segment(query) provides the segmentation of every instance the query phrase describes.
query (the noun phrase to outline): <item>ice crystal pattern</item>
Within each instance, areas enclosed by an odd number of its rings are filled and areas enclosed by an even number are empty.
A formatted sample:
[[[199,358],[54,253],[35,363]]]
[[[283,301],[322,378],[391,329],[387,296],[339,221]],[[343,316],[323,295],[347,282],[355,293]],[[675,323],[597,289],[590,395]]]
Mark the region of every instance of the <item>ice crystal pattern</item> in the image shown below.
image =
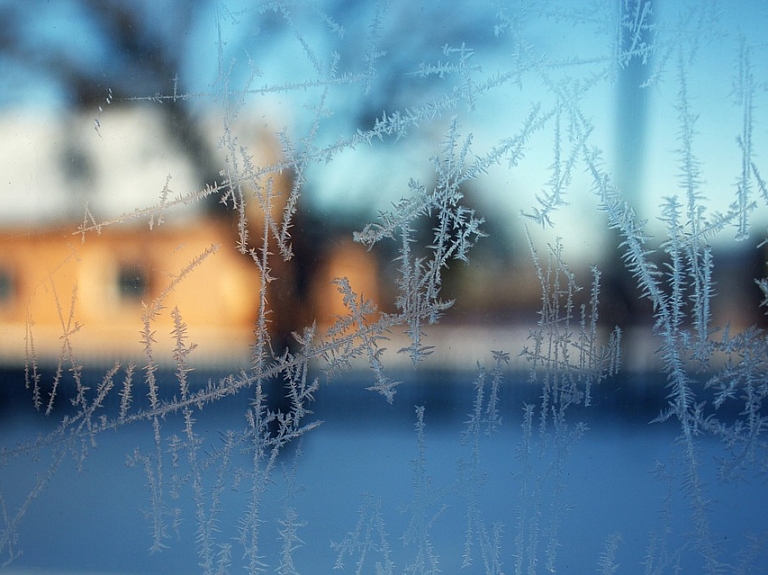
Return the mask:
[[[152,439],[127,455],[128,466],[141,471],[146,487],[147,548],[155,554],[179,544],[193,550],[201,573],[313,573],[338,570],[380,574],[457,572],[529,574],[567,570],[560,558],[568,543],[568,467],[573,450],[590,432],[583,415],[600,407],[601,387],[621,376],[628,333],[601,320],[606,260],[596,257],[584,278],[568,256],[584,231],[568,224],[588,212],[584,225],[600,225],[649,312],[633,328],[658,344],[653,358],[666,385],[666,401],[657,407],[656,424],[676,424],[675,458],[654,470],[670,496],[655,502],[661,527],[650,534],[642,562],[645,573],[674,573],[690,560],[703,573],[747,573],[765,564],[765,531],[724,549],[712,513],[714,486],[704,481],[704,439],[720,441],[719,479],[727,481],[765,480],[768,341],[760,326],[741,329],[715,324],[713,308],[718,296],[716,242],[745,242],[764,236],[768,193],[761,169],[765,69],[758,55],[764,12],[748,3],[735,9],[710,2],[631,0],[581,3],[541,1],[434,6],[420,16],[408,2],[362,2],[353,9],[324,2],[260,2],[236,7],[215,1],[210,32],[218,51],[217,75],[210,92],[184,92],[181,70],[168,93],[122,97],[109,88],[94,115],[97,139],[110,128],[99,110],[128,103],[160,106],[186,102],[214,104],[221,110],[220,147],[224,156],[218,183],[172,195],[167,180],[157,202],[117,219],[101,219],[89,210],[73,238],[86,242],[105,228],[140,220],[150,236],[179,206],[215,199],[234,215],[236,232],[231,246],[213,245],[179,270],[156,299],[145,302],[139,338],[145,355],[140,363],[116,362],[94,382],[77,356],[76,291],[55,294],[61,323],[61,352],[51,380],[45,380],[35,349],[35,324],[27,324],[25,377],[31,405],[42,417],[59,418],[51,432],[0,451],[0,551],[8,564],[24,556],[24,517],[71,459],[82,472],[107,435],[146,428]],[[398,404],[403,377],[388,364],[403,356],[417,369],[439,351],[440,339],[429,335],[456,303],[444,294],[447,278],[455,269],[473,270],[473,251],[487,241],[497,209],[528,255],[507,279],[511,291],[533,276],[540,286],[540,306],[524,347],[487,351],[488,365],[474,365],[473,402],[467,406],[452,483],[431,477],[430,410],[421,404],[412,409],[411,501],[395,511],[375,493],[362,493],[348,532],[314,533],[299,508],[303,442],[324,430],[312,407],[328,386],[350,372],[384,402]],[[303,230],[297,215],[315,186],[327,185],[350,158],[374,189],[386,173],[402,195],[352,235],[372,253],[394,253],[387,278],[393,298],[381,308],[345,278],[334,280],[346,310],[326,331],[310,320],[294,329],[289,343],[276,341],[278,284]],[[196,349],[179,308],[167,309],[168,295],[222,249],[238,249],[260,273],[253,291],[258,303],[250,365],[202,384],[190,382]],[[654,98],[667,124],[652,157],[660,172],[674,165],[667,181],[643,176],[662,200],[650,217],[643,198],[631,196],[616,162],[626,141],[643,136],[606,110],[605,96],[630,85],[620,97]],[[264,163],[236,128],[238,119],[276,94],[287,112],[304,111],[291,129],[277,130],[280,157]],[[286,70],[265,75],[258,50],[246,56],[229,51],[256,22],[275,28],[284,40]],[[507,430],[519,430],[518,441],[499,454],[509,479],[506,500],[491,508],[484,504],[487,447]],[[636,572],[620,561],[625,538],[611,529],[582,572]],[[232,426],[210,435],[198,421],[233,397],[249,397],[246,412],[231,415]],[[718,146],[727,139],[734,166],[715,166],[700,130],[711,134],[711,122],[718,123]],[[336,563],[317,565],[304,554],[314,536],[331,541]],[[37,461],[38,473],[26,479],[24,493],[6,486],[19,459]],[[503,408],[514,384],[536,390],[535,400]],[[459,564],[446,564],[444,536],[458,534]],[[712,111],[701,102],[714,85],[731,87]],[[672,500],[681,496],[686,533],[674,533]],[[711,54],[731,54],[732,67],[706,68]],[[157,333],[158,315],[172,314],[172,334]],[[226,505],[238,505],[238,525],[223,525]],[[157,340],[171,337],[172,357],[158,357]],[[459,509],[461,529],[440,529],[453,510]],[[169,363],[174,371],[172,391],[160,379]],[[73,389],[70,405],[61,406],[64,383]],[[377,194],[348,181],[347,193]],[[768,300],[768,278],[752,278]],[[619,132],[618,143],[605,143],[609,130]],[[276,532],[280,545],[275,555],[268,550]],[[469,191],[486,190],[490,196],[479,201]],[[752,249],[765,260],[763,239]],[[396,335],[406,343],[390,350]],[[713,208],[713,198],[732,199]],[[290,173],[288,188],[277,184]]]

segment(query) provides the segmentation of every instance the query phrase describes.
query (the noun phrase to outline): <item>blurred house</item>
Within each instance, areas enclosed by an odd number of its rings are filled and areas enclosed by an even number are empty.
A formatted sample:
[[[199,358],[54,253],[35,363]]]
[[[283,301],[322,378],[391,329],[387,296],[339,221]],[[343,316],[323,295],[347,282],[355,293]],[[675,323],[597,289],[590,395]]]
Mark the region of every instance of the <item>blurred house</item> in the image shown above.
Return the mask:
[[[119,110],[100,119],[101,133],[95,133],[93,118],[65,119],[66,127],[53,121],[38,133],[1,119],[0,124],[9,133],[24,133],[25,145],[15,147],[16,159],[6,157],[3,169],[12,175],[12,166],[41,169],[51,193],[36,188],[34,178],[23,172],[3,192],[3,204],[13,204],[14,215],[0,222],[0,362],[18,364],[33,359],[39,363],[82,362],[147,361],[141,339],[149,309],[156,309],[149,326],[154,342],[151,349],[154,359],[162,364],[172,362],[174,319],[171,312],[176,307],[187,328],[188,343],[197,345],[192,357],[207,364],[248,365],[260,303],[261,277],[252,257],[236,249],[239,238],[235,213],[213,214],[197,207],[165,212],[166,223],[148,229],[144,218],[131,218],[130,204],[140,207],[158,203],[158,191],[168,179],[168,165],[154,160],[159,153],[182,175],[172,180],[191,187],[194,171],[182,161],[184,154],[162,131],[153,112],[141,108]],[[285,262],[270,243],[272,273],[277,279],[267,284],[268,324],[276,349],[290,344],[291,334],[316,320],[321,333],[333,323],[335,314],[343,314],[342,297],[329,279],[346,275],[355,291],[362,290],[366,298],[378,300],[378,270],[373,256],[360,247],[326,238],[322,245],[304,246],[301,255]],[[279,159],[276,143],[259,130],[247,129],[237,136],[239,145],[248,145],[255,165],[271,165]],[[73,215],[85,199],[103,220],[128,212],[126,221],[80,235]],[[287,174],[274,182],[273,216],[280,218],[291,183]],[[248,206],[250,247],[258,249],[264,221],[252,204]],[[242,182],[243,196],[253,200],[261,181]],[[67,202],[66,189],[79,183],[84,189]],[[108,125],[118,125],[120,138],[105,134]],[[53,202],[69,208],[56,211],[47,210]],[[55,145],[57,137],[65,138],[67,144]],[[78,165],[76,177],[71,174],[73,161]],[[118,189],[115,208],[109,201]],[[203,189],[200,182],[187,191]]]
[[[254,286],[258,286],[259,277],[251,261],[233,250],[219,247],[232,243],[228,227],[201,220],[193,225],[175,228],[163,227],[150,232],[146,229],[110,227],[81,241],[79,236],[52,230],[33,231],[7,230],[0,234],[0,345],[3,361],[14,361],[33,356],[39,361],[49,362],[61,356],[67,361],[71,352],[77,360],[139,360],[144,353],[140,341],[144,315],[155,302],[163,307],[150,324],[155,340],[156,359],[168,361],[174,343],[170,333],[174,328],[171,312],[176,306],[189,329],[189,339],[203,350],[206,358],[234,359],[244,354],[251,339],[258,300],[253,295]],[[202,261],[176,286],[173,281],[194,259],[203,256]]]
[[[194,357],[209,364],[232,363],[247,364],[258,314],[260,275],[251,257],[237,252],[230,224],[204,218],[183,227],[161,227],[152,231],[142,227],[109,227],[80,241],[80,236],[58,230],[6,230],[0,233],[0,362],[18,363],[33,358],[45,364],[62,358],[102,362],[146,360],[141,338],[145,318],[154,305],[158,312],[148,325],[154,336],[153,358],[160,363],[172,362],[174,319],[170,311],[177,307],[187,328],[188,343],[197,344]],[[315,317],[320,333],[326,331],[339,315],[346,314],[341,295],[331,281],[337,277],[347,277],[353,288],[378,304],[378,272],[373,256],[359,245],[341,243],[322,254],[310,280],[310,288],[303,294],[285,288],[285,277],[276,282],[277,291],[268,292],[270,330],[278,347]],[[174,282],[188,267],[189,271],[180,282]]]
[[[203,363],[248,366],[260,304],[261,277],[252,256],[238,252],[239,231],[236,210],[211,212],[198,200],[139,216],[133,211],[206,186],[181,142],[173,139],[155,108],[112,108],[95,118],[86,114],[62,119],[24,114],[0,116],[0,171],[7,182],[0,189],[0,362],[18,365],[33,357],[43,364],[73,357],[76,362],[146,361],[142,342],[143,318],[152,305],[163,304],[150,326],[155,361],[172,363],[174,321],[171,312],[176,306],[188,330],[189,343],[198,345],[192,357]],[[314,323],[321,335],[347,312],[334,278],[347,277],[353,290],[382,309],[383,302],[394,302],[395,253],[378,257],[351,240],[350,222],[341,224],[332,217],[306,214],[298,210],[290,228],[293,258],[284,260],[270,230],[271,280],[267,284],[268,325],[275,353],[294,344],[293,334]],[[504,233],[487,222],[490,238],[482,238],[467,264],[456,262],[444,273],[443,297],[457,300],[439,326],[428,326],[429,337],[443,338],[444,357],[435,352],[434,361],[473,365],[492,349],[520,350],[539,317],[542,287],[525,242],[503,242]],[[766,320],[759,306],[762,295],[752,279],[765,276],[765,252],[750,245],[730,254],[715,253],[716,293],[711,309],[717,326],[730,323],[733,332]],[[643,367],[656,348],[649,337],[653,311],[618,257],[603,259],[600,321],[608,332],[617,324],[625,331],[626,348]],[[223,144],[216,120],[201,121],[201,131],[210,143],[211,164],[227,169],[226,153],[245,151],[252,166],[280,165],[279,147],[266,124],[243,119],[231,127]],[[270,188],[269,208],[275,222],[281,220],[292,181],[288,170],[276,171],[268,187],[264,176],[238,176],[248,223],[248,247],[258,250],[265,224],[258,196]],[[124,221],[81,236],[77,231],[85,202],[98,221],[110,221],[125,213]],[[589,288],[589,261],[570,262],[578,284]],[[197,258],[203,258],[177,286],[175,279]],[[577,294],[576,308],[590,299],[587,288]],[[392,351],[409,342],[392,341]],[[157,217],[162,210],[165,223],[158,225]],[[155,218],[152,231],[147,228],[149,217]]]

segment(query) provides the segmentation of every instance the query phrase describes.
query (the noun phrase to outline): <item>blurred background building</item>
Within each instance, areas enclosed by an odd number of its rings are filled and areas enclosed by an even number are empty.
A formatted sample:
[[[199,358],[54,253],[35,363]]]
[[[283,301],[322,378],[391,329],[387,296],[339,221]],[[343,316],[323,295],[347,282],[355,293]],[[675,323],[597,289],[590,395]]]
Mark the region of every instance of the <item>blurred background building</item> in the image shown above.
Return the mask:
[[[156,298],[190,261],[215,244],[218,251],[194,270],[195,282],[173,291],[165,302],[168,311],[177,305],[207,361],[247,361],[257,311],[259,276],[248,256],[237,252],[237,215],[215,195],[183,203],[222,181],[228,153],[224,132],[250,151],[255,166],[278,165],[286,152],[315,161],[287,166],[278,179],[283,201],[293,185],[303,191],[291,229],[294,257],[276,271],[270,294],[274,340],[290,346],[291,334],[317,319],[321,332],[344,310],[332,278],[344,276],[384,311],[392,311],[395,248],[367,251],[350,237],[407,192],[410,178],[432,186],[435,176],[433,163],[452,113],[460,118],[462,135],[473,134],[473,149],[482,150],[514,133],[535,105],[546,107],[559,97],[545,82],[557,80],[576,91],[582,88],[566,78],[578,69],[589,95],[579,101],[596,126],[590,137],[601,145],[628,200],[656,233],[663,229],[655,217],[661,198],[674,192],[679,179],[674,124],[677,58],[657,38],[688,22],[676,1],[624,2],[603,11],[574,8],[569,18],[552,18],[546,7],[511,16],[460,6],[398,2],[359,7],[347,2],[326,2],[316,20],[292,22],[285,6],[213,1],[123,2],[116,0],[69,0],[53,4],[32,0],[0,3],[0,176],[0,361],[18,362],[29,356],[31,327],[37,358],[53,360],[66,352],[61,333],[70,333],[83,356],[139,357],[142,306]],[[518,350],[537,319],[541,292],[520,212],[528,213],[539,195],[552,189],[553,123],[526,144],[524,168],[493,167],[464,191],[467,203],[486,219],[484,237],[467,263],[452,266],[445,275],[444,298],[457,300],[440,328],[449,350],[443,359],[467,363],[459,348],[471,356],[492,349]],[[653,315],[627,274],[581,167],[569,176],[567,200],[554,214],[554,232],[529,223],[529,232],[542,251],[560,235],[577,282],[587,289],[592,263],[603,268],[603,325],[620,325],[630,337],[634,326],[650,324]],[[706,111],[696,125],[712,211],[727,209],[740,161],[737,145],[740,108],[709,88],[712,77],[733,78],[738,41],[728,37],[733,52],[726,54],[708,31],[738,21],[749,38],[760,26],[730,6],[719,23],[708,8],[696,12],[709,43],[687,48],[692,61],[689,83],[696,109]],[[753,278],[765,275],[763,252],[756,249],[766,218],[758,215],[751,238],[735,247],[718,243],[716,322],[742,327],[761,320]],[[347,147],[344,140],[372,126],[385,114],[429,105],[447,93],[459,103],[413,129],[406,140]],[[535,54],[551,77],[521,78]],[[118,220],[122,221],[80,236],[77,227]],[[157,328],[171,332],[173,320],[167,310]],[[426,221],[421,235],[428,241],[431,225]],[[612,49],[629,55],[618,62]],[[724,138],[722,125],[736,126]],[[446,88],[445,76],[459,78]],[[755,133],[755,148],[766,137]],[[585,37],[584,26],[599,33]]]

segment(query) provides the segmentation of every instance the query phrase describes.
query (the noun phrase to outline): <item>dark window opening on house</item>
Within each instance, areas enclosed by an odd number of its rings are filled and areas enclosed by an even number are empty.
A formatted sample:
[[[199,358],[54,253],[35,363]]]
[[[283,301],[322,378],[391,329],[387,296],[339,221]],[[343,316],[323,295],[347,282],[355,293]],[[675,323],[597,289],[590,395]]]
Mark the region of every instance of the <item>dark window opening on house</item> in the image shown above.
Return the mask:
[[[0,267],[0,306],[9,304],[13,297],[14,293],[14,282],[12,273],[9,269]]]
[[[144,297],[148,288],[148,279],[146,271],[137,265],[122,265],[119,269],[117,278],[118,290],[121,299],[137,300]]]

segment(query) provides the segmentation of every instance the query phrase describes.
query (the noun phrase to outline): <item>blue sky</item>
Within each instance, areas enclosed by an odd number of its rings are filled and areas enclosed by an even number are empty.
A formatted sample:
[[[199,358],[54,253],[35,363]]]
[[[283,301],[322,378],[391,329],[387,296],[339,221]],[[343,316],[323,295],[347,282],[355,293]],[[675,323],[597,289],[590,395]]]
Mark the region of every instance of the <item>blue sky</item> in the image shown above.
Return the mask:
[[[174,55],[180,93],[196,94],[189,105],[194,115],[221,104],[224,87],[234,92],[328,79],[331,63],[337,58],[334,78],[365,73],[369,38],[376,40],[375,77],[328,88],[308,86],[244,97],[244,113],[266,118],[298,147],[311,135],[311,145],[320,148],[367,127],[385,111],[415,109],[457,87],[455,76],[419,78],[420,65],[457,61],[441,51],[444,45],[473,49],[471,79],[477,85],[518,65],[522,45],[548,66],[548,77],[574,87],[605,73],[616,42],[615,3],[563,1],[533,4],[528,11],[517,12],[511,26],[497,36],[493,28],[506,20],[496,4],[396,0],[388,3],[341,1],[310,3],[255,3],[244,0],[187,2],[147,0],[133,3],[145,33],[161,52]],[[676,93],[676,45],[693,56],[688,71],[690,101],[697,114],[695,150],[703,165],[702,175],[712,210],[727,210],[739,173],[741,157],[736,141],[741,129],[741,109],[734,99],[733,80],[736,73],[740,34],[754,50],[753,66],[761,87],[755,92],[756,127],[761,128],[761,106],[765,98],[761,32],[767,19],[761,3],[720,4],[677,0],[655,0],[654,9],[659,43],[650,65],[658,75],[644,93],[648,108],[642,191],[635,201],[639,211],[654,222],[661,198],[678,192]],[[328,164],[314,165],[308,173],[309,200],[316,206],[331,209],[384,209],[406,191],[411,177],[429,184],[433,169],[430,162],[452,115],[458,115],[462,135],[473,134],[473,151],[480,155],[515,132],[534,105],[554,106],[553,96],[536,71],[529,71],[477,97],[473,109],[463,104],[422,125],[405,140],[346,150]],[[120,54],[81,2],[62,0],[58,2],[1,2],[0,14],[13,15],[11,36],[30,58],[51,53],[89,72],[96,92],[134,83],[141,96],[142,74],[125,54]],[[547,187],[554,146],[550,126],[529,142],[524,162],[518,168],[496,167],[479,183],[486,203],[511,218],[535,204],[535,196]],[[43,66],[22,65],[5,51],[0,57],[4,80],[0,100],[8,110],[18,107],[62,111],[73,108],[72,89]],[[579,103],[594,127],[592,142],[603,150],[607,163],[615,162],[617,135],[621,129],[615,113],[620,95],[616,83],[606,78],[588,89]],[[577,170],[568,195],[569,208],[556,216],[563,231],[574,221],[574,213],[589,214],[591,224],[599,225],[589,180]],[[755,151],[765,142],[765,127],[754,131]],[[382,10],[379,27],[370,26],[378,10]],[[170,77],[160,91],[171,93]],[[710,18],[699,23],[698,12]],[[285,11],[268,9],[283,5]]]

